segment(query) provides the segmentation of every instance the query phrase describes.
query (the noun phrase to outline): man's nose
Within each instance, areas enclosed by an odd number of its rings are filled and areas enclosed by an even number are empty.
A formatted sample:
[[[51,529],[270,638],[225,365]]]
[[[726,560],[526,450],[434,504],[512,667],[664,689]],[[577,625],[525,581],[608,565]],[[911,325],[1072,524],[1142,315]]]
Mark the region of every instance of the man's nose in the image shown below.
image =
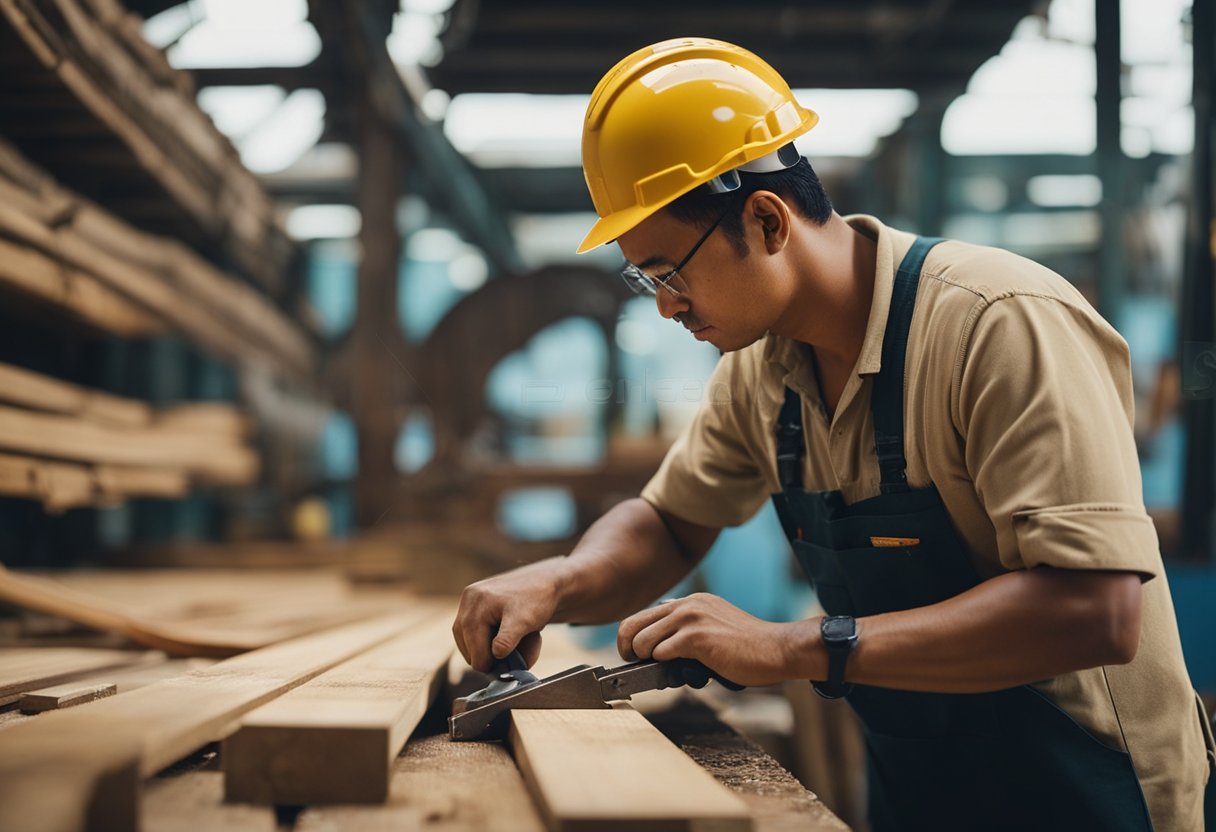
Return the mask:
[[[656,301],[659,314],[666,319],[670,319],[681,312],[687,309],[687,305],[683,298],[674,294],[664,287],[659,286],[656,295]]]

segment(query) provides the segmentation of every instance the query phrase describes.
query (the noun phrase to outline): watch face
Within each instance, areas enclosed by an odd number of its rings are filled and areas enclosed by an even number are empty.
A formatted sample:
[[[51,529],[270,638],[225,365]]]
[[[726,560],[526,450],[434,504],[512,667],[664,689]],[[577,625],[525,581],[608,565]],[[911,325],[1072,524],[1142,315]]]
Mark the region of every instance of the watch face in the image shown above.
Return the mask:
[[[846,640],[856,635],[856,621],[850,617],[829,617],[824,620],[821,631],[824,638],[832,640]]]

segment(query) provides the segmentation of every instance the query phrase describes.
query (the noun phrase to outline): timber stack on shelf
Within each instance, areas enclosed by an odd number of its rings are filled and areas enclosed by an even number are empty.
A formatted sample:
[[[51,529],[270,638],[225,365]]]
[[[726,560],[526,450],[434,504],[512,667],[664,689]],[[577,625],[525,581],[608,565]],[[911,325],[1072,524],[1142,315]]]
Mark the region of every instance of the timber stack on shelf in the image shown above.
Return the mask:
[[[130,497],[184,498],[195,486],[246,487],[256,485],[266,468],[256,445],[262,424],[234,401],[239,390],[276,385],[302,402],[317,403],[318,343],[295,310],[299,252],[277,223],[270,199],[229,142],[197,106],[190,77],[169,67],[162,53],[142,40],[139,20],[114,0],[0,0],[0,326],[9,336],[0,340],[0,495],[37,499],[52,513],[80,506],[112,505]],[[154,369],[141,365],[117,374],[114,356],[164,343],[229,380],[208,394],[176,382],[168,396],[153,383]]]

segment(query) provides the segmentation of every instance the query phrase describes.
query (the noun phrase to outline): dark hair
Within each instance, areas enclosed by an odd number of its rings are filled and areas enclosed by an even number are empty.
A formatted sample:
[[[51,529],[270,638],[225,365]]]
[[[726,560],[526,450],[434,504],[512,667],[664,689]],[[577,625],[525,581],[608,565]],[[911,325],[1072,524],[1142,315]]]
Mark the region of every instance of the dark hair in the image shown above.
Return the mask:
[[[742,206],[750,194],[759,190],[769,190],[791,203],[798,213],[818,225],[824,225],[832,214],[832,205],[809,161],[804,157],[793,167],[769,173],[740,173],[741,185],[737,190],[725,193],[713,193],[703,185],[671,202],[666,208],[675,218],[703,229],[708,227],[729,207],[731,200],[735,200],[738,211],[733,210],[724,218],[720,226],[742,256],[746,255],[748,251],[743,232]]]

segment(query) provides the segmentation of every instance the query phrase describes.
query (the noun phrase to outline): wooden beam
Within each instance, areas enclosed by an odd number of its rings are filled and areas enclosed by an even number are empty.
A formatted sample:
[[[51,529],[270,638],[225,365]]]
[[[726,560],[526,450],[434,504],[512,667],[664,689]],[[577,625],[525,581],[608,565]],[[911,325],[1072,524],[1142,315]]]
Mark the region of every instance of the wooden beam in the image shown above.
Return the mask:
[[[11,703],[20,699],[24,693],[77,678],[94,671],[122,667],[153,660],[158,654],[141,651],[60,647],[41,647],[37,648],[14,648],[0,649],[0,705]]]
[[[0,141],[0,201],[7,209],[0,223],[13,239],[29,247],[18,251],[20,268],[0,266],[0,277],[19,282],[33,269],[39,277],[40,296],[71,301],[78,292],[65,283],[69,278],[87,285],[97,283],[151,321],[167,323],[211,351],[242,364],[266,364],[297,380],[312,381],[317,361],[315,346],[306,333],[281,310],[240,280],[217,269],[177,241],[139,231],[75,193],[64,188],[7,143]],[[7,248],[15,244],[0,241]]]
[[[70,508],[83,506],[114,505],[134,496],[177,500],[190,492],[190,478],[184,469],[160,467],[133,467],[109,465],[84,465],[10,454],[0,454],[0,495],[41,500],[47,512],[58,513]]]
[[[446,832],[544,832],[544,824],[508,751],[500,743],[452,743],[445,734],[410,739],[402,755],[395,760],[389,799],[379,806],[309,806],[297,817],[294,832],[394,832],[401,830],[432,830]]]
[[[43,576],[14,572],[0,565],[0,600],[23,608],[57,616],[100,630],[120,634],[138,643],[178,656],[225,657],[357,620],[365,620],[383,612],[393,602],[366,600],[328,592],[313,579],[304,581],[299,577],[270,574],[263,580],[276,582],[279,589],[262,587],[243,598],[239,590],[242,584],[235,576],[216,573],[211,582],[196,574],[167,574],[118,578],[113,573],[81,576],[75,581],[69,572],[54,580]],[[237,597],[226,604],[217,595],[216,589]],[[202,592],[191,593],[191,585],[202,583]],[[182,610],[182,597],[190,599],[188,609]],[[251,575],[240,576],[245,583],[257,579]],[[335,577],[321,574],[320,579]]]
[[[219,485],[243,485],[254,482],[261,464],[256,453],[233,438],[220,435],[159,428],[152,426],[135,429],[98,424],[73,416],[33,412],[0,405],[0,448],[27,454],[95,464],[159,468],[182,468],[203,482]]]
[[[151,417],[151,408],[144,402],[118,397],[65,382],[8,364],[0,363],[0,400],[32,409],[76,416],[101,422],[130,427],[147,426]]]
[[[425,84],[403,81],[418,69],[394,65],[385,45],[387,19],[375,12],[368,0],[348,0],[338,3],[309,0],[310,17],[324,40],[324,53],[342,57],[339,79],[332,80],[326,94],[333,105],[350,97],[350,90],[340,85],[343,77],[348,85],[359,85],[361,95],[366,95],[378,115],[390,127],[418,164],[419,172],[435,183],[437,198],[463,232],[484,251],[488,259],[498,270],[510,273],[522,271],[522,262],[506,219],[474,175],[467,161],[451,144],[440,125],[430,120],[422,111],[415,93]]]
[[[450,622],[454,607],[433,620],[346,662],[245,716],[238,731],[225,741],[221,755],[228,801],[289,805],[329,803],[379,803],[387,799],[392,763],[434,698],[453,650]]]
[[[723,832],[752,829],[748,806],[683,753],[636,712],[626,707],[607,711],[545,710],[512,712],[509,745],[551,832],[590,832],[594,830],[682,830]]]
[[[118,686],[113,682],[84,684],[78,683],[68,683],[27,692],[22,695],[18,704],[19,710],[26,714],[35,714],[53,710],[58,710],[94,701],[116,694]]]
[[[148,337],[163,334],[169,330],[168,325],[83,271],[62,264],[36,250],[0,239],[0,287],[6,294],[27,297],[57,309],[95,329],[124,338]]]
[[[20,93],[26,88],[22,79],[44,76],[43,70],[59,80],[55,97],[70,102],[76,110],[95,119],[105,127],[102,146],[119,148],[137,166],[136,182],[166,195],[189,226],[241,264],[244,271],[274,293],[283,291],[294,246],[276,222],[272,204],[251,173],[241,165],[237,152],[185,92],[190,81],[177,79],[162,57],[149,48],[131,48],[132,27],[116,9],[91,0],[87,7],[77,0],[51,0],[42,4],[25,0],[0,0],[0,15],[6,17],[15,35],[11,57],[22,69],[11,73],[4,88]]]
[[[85,708],[48,713],[5,730],[0,752],[0,832],[70,832],[77,830],[124,832],[137,828],[137,796],[140,779],[151,775],[199,747],[226,735],[240,716],[350,658],[402,633],[430,612],[420,604],[412,611],[348,626],[266,648],[90,705]]]

